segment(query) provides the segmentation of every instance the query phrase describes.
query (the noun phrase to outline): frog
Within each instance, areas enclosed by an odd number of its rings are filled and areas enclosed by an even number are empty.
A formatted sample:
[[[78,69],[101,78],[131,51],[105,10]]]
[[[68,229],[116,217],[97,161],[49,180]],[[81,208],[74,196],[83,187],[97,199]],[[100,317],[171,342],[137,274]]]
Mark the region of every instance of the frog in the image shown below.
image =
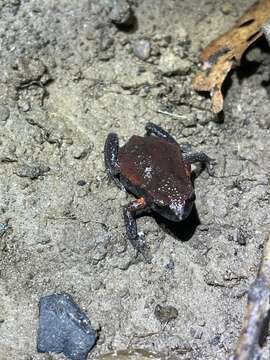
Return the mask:
[[[105,141],[104,152],[105,167],[108,175],[120,189],[124,189],[129,193],[135,196],[136,199],[123,207],[123,214],[127,237],[137,253],[141,253],[147,263],[151,263],[152,258],[148,250],[144,236],[138,232],[136,218],[153,211],[170,221],[179,222],[187,218],[192,210],[196,197],[192,179],[191,163],[199,163],[208,170],[209,175],[213,175],[213,166],[214,160],[209,157],[203,152],[198,152],[192,153],[188,144],[179,145],[175,138],[161,127],[149,121],[145,126],[145,136],[133,135],[121,148],[119,145],[119,139],[116,133],[109,133]]]

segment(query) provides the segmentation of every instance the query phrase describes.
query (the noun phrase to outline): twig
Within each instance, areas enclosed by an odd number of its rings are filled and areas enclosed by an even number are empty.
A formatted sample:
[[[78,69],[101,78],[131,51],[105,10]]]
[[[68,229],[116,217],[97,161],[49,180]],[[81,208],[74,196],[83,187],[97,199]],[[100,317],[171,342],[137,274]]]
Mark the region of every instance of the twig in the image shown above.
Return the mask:
[[[156,112],[161,114],[169,116],[173,118],[182,120],[186,118],[185,117],[184,115],[181,115],[169,112],[168,111],[156,110]]]
[[[270,298],[270,235],[266,241],[260,268],[256,279],[249,289],[248,296],[248,300],[245,311],[242,332],[237,344],[233,360],[259,360],[261,355],[261,350],[260,341],[264,334],[263,333],[269,321],[269,314],[270,306],[269,302]]]

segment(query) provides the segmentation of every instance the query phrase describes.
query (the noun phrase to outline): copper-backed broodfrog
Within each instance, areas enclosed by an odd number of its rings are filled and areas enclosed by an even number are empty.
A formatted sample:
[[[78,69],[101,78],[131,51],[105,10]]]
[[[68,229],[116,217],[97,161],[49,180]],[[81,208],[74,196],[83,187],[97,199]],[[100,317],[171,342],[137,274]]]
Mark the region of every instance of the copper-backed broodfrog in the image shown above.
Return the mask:
[[[210,164],[212,160],[207,155],[202,152],[193,153],[187,152],[185,148],[180,146],[172,136],[160,127],[152,123],[148,123],[145,127],[146,133],[144,137],[133,135],[125,145],[119,148],[118,136],[114,133],[110,133],[106,140],[104,152],[105,154],[105,165],[109,175],[119,187],[123,187],[129,192],[138,198],[124,207],[124,220],[126,228],[127,236],[132,244],[144,257],[149,263],[150,259],[148,254],[144,238],[137,233],[136,217],[138,214],[152,210],[172,221],[180,221],[186,218],[190,214],[195,198],[195,194],[191,178],[191,164],[197,162],[205,164],[209,173],[211,173]]]

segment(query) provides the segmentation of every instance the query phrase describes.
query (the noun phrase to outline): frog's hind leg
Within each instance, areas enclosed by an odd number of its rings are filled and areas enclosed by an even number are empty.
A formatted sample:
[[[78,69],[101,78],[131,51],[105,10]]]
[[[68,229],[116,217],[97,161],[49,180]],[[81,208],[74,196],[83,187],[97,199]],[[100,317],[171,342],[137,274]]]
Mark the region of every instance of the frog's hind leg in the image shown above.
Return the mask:
[[[138,235],[136,220],[136,215],[140,212],[148,210],[148,207],[143,197],[136,200],[125,206],[123,211],[126,230],[127,236],[132,245],[138,252],[142,254],[146,262],[151,263],[151,258],[148,253],[148,249],[147,248],[143,236]]]
[[[212,167],[211,164],[215,165],[215,160],[208,157],[205,153],[201,152],[196,152],[198,153],[184,153],[182,154],[183,158],[184,161],[189,164],[195,163],[197,162],[201,164],[206,167],[208,174],[212,176],[214,175],[214,172]]]
[[[113,133],[110,133],[107,137],[104,148],[104,157],[106,170],[110,178],[115,182],[118,187],[122,189],[122,185],[119,180],[118,176],[120,172],[119,166],[117,160],[118,160],[118,156],[119,142],[117,134]]]
[[[145,127],[147,137],[148,136],[152,134],[153,134],[160,138],[164,139],[171,143],[176,144],[178,144],[176,140],[167,132],[164,129],[157,125],[150,122],[148,123],[147,123]]]

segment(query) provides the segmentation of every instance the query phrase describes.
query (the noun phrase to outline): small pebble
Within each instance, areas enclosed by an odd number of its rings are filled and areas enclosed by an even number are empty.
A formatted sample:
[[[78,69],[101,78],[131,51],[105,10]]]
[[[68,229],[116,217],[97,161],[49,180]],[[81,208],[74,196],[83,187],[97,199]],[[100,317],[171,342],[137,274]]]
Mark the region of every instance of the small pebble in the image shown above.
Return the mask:
[[[19,109],[24,112],[28,112],[31,108],[31,106],[29,102],[30,101],[24,100],[19,99],[17,103]]]
[[[46,67],[41,60],[37,60],[30,57],[24,57],[26,58],[22,58],[18,59],[15,65],[16,69],[19,71],[20,75],[20,84],[24,84],[28,83],[32,81],[36,81],[40,80],[43,74],[46,73],[47,69]]]
[[[91,153],[92,149],[92,145],[91,145],[88,147],[80,146],[76,147],[75,152],[73,156],[74,158],[78,160],[82,160],[84,159]]]
[[[151,88],[149,84],[144,84],[143,86],[143,90],[145,94],[148,94],[150,92]]]
[[[262,63],[264,58],[264,55],[261,49],[259,48],[253,48],[247,53],[246,58],[247,60],[251,62],[255,62]]]
[[[4,122],[7,121],[10,115],[10,110],[8,109],[9,108],[3,105],[0,105],[0,121]]]
[[[219,343],[221,339],[221,335],[217,335],[215,336],[210,340],[210,344],[214,346],[217,346]]]
[[[188,127],[192,127],[197,125],[197,118],[195,114],[193,113],[188,113],[190,114],[185,114],[185,118],[183,122],[184,124],[184,126]]]
[[[168,270],[173,270],[175,266],[175,264],[173,260],[171,258],[168,263],[165,264],[165,268]]]
[[[263,129],[270,129],[270,114],[268,113],[266,113],[265,116],[260,117],[258,121],[259,127]]]
[[[231,5],[229,2],[227,2],[223,4],[221,10],[224,15],[227,15],[231,13],[233,9],[232,3]]]
[[[206,324],[206,322],[205,321],[201,319],[202,320],[198,320],[198,326],[204,327]]]
[[[259,116],[257,119],[259,127],[263,129],[270,129],[270,116],[269,107],[267,102],[264,102],[264,104],[262,104],[260,108],[262,114],[263,112],[264,116]],[[270,97],[270,86],[268,85],[267,84],[266,89],[268,97],[269,99]]]
[[[245,233],[242,228],[238,228],[235,233],[235,237],[234,237],[236,242],[240,245],[241,245],[245,246],[247,242],[247,240],[246,242],[247,237]]]
[[[36,179],[42,176],[46,173],[50,171],[50,168],[47,166],[38,163],[34,163],[30,165],[24,164],[20,167],[17,173],[18,176],[22,177],[26,177],[31,179],[32,180]]]
[[[112,22],[113,22],[118,25],[122,25],[126,26],[131,25],[132,15],[131,9],[129,3],[125,0],[112,0],[112,4],[113,2],[112,9],[109,16]]]
[[[114,41],[112,37],[111,37],[107,34],[106,33],[102,33],[100,36],[99,46],[101,51],[105,51],[109,49],[113,44]]]
[[[84,186],[88,183],[84,180],[79,180],[77,183],[77,185],[82,186]]]
[[[198,230],[202,232],[207,232],[209,229],[209,225],[205,224],[202,224],[198,225]]]
[[[148,39],[140,39],[135,42],[133,46],[133,52],[135,56],[142,60],[146,60],[150,57],[151,49],[151,45]]]
[[[141,74],[145,73],[146,70],[144,66],[139,66],[137,71],[137,75],[141,75]]]
[[[188,73],[190,69],[191,65],[189,61],[185,59],[181,59],[181,58],[170,51],[166,51],[160,58],[160,62],[158,67],[161,72],[165,75],[168,76],[176,74],[177,75],[184,75]]]
[[[178,316],[178,312],[176,308],[172,306],[168,305],[169,306],[164,306],[157,304],[159,305],[156,305],[154,312],[155,317],[161,322],[168,322],[177,318]]]

